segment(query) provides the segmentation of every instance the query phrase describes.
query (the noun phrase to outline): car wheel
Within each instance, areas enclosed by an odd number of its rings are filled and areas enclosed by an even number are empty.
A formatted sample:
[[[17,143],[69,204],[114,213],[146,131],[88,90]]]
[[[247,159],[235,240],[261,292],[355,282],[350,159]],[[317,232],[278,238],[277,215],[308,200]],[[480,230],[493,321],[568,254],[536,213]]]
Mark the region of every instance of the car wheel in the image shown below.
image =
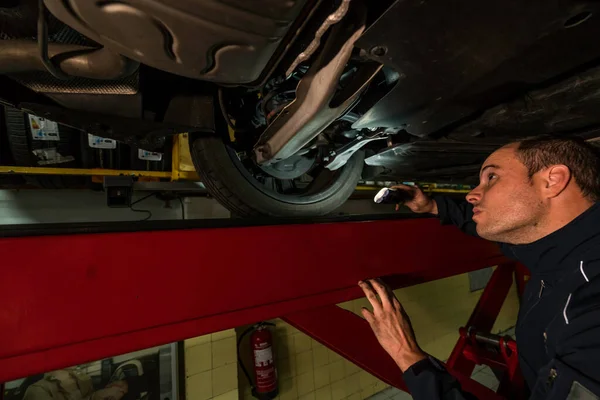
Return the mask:
[[[190,150],[195,167],[202,181],[211,195],[237,216],[253,216],[262,215],[284,217],[319,216],[331,213],[344,203],[353,192],[362,172],[364,157],[362,152],[355,153],[343,167],[336,171],[331,171],[320,166],[316,160],[299,160],[298,167],[301,171],[286,170],[287,176],[278,178],[268,174],[269,168],[254,165],[252,161],[239,155],[225,139],[197,134],[190,137]]]

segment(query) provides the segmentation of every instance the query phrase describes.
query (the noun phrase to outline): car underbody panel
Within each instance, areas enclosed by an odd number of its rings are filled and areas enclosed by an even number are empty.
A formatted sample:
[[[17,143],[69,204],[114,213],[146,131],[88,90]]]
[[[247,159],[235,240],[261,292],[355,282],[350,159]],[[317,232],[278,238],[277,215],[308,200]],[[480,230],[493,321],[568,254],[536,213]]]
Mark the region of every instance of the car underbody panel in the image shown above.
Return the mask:
[[[436,141],[418,141],[396,145],[382,151],[366,159],[365,164],[374,167],[381,167],[385,170],[378,178],[392,180],[400,177],[404,180],[433,180],[437,182],[454,181],[464,183],[477,183],[480,166],[488,155],[500,146],[493,144],[476,144],[465,142],[450,141],[444,139]]]
[[[136,0],[92,2],[88,0],[45,0],[46,7],[60,20],[95,41],[121,54],[150,66],[182,76],[227,84],[243,84],[252,82],[258,79],[304,7],[306,0],[262,0],[249,2],[244,0],[213,0],[195,1],[191,0],[161,1]]]
[[[408,0],[395,2],[365,33],[356,43],[372,58],[395,70],[401,76],[392,91],[352,126],[356,129],[374,127],[401,127],[411,134],[420,137],[439,136],[452,125],[475,116],[480,112],[536,88],[542,87],[582,70],[600,58],[600,47],[593,38],[600,37],[600,26],[597,13],[600,9],[598,2],[552,1],[537,0],[524,2],[517,0],[469,1],[455,2]],[[513,136],[507,131],[507,138]]]

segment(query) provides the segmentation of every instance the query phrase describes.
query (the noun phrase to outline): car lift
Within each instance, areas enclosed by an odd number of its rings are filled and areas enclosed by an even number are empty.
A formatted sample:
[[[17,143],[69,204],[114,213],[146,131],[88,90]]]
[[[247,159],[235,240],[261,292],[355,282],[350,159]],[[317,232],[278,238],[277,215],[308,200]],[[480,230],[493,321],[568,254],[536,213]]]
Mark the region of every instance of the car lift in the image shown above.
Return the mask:
[[[144,223],[71,225],[67,228],[41,225],[4,229],[0,233],[0,305],[0,383],[18,378],[278,317],[322,343],[388,384],[406,390],[400,371],[379,345],[364,319],[334,305],[363,296],[356,282],[368,278],[381,277],[395,289],[498,265],[466,325],[447,363],[448,370],[459,379],[463,388],[481,399],[523,398],[523,381],[518,369],[516,347],[513,341],[489,334],[515,276],[520,294],[525,282],[524,269],[505,258],[495,244],[464,235],[453,226],[441,226],[438,220],[430,218],[397,218],[380,220],[318,220],[312,223],[291,221],[263,222],[259,225],[244,220],[148,222]],[[497,393],[470,379],[474,366],[482,363],[506,372]]]

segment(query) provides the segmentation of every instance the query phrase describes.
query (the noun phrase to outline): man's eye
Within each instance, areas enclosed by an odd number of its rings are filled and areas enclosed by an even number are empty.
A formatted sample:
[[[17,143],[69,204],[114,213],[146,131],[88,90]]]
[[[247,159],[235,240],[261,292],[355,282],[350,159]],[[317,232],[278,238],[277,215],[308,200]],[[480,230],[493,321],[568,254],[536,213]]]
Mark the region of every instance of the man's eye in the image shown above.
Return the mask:
[[[493,180],[491,179],[497,178],[497,175],[493,173],[489,173],[491,174],[488,174],[488,180]]]

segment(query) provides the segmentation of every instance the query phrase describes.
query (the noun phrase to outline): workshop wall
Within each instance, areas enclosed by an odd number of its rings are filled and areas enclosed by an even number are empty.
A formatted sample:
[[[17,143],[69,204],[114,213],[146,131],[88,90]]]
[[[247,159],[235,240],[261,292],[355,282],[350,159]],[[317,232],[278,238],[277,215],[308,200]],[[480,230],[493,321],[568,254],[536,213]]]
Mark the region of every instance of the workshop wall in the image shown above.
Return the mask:
[[[296,329],[280,320],[272,320],[276,325],[274,332],[274,338],[279,376],[280,400],[359,400],[367,398],[387,388],[386,384],[343,358]],[[468,274],[463,274],[394,291],[411,318],[419,342],[425,351],[442,360],[447,359],[458,338],[458,328],[465,325],[483,290],[470,292]],[[515,325],[519,306],[515,285],[513,286],[492,331],[496,333],[504,332]],[[359,315],[361,308],[370,306],[366,297],[338,305]],[[239,371],[239,395],[242,400],[252,400],[249,384]],[[245,357],[250,351],[246,348],[242,348],[242,353]]]
[[[236,343],[236,334],[234,329],[223,331],[189,339],[184,342],[185,354],[186,400],[239,400],[238,387],[237,356]]]

